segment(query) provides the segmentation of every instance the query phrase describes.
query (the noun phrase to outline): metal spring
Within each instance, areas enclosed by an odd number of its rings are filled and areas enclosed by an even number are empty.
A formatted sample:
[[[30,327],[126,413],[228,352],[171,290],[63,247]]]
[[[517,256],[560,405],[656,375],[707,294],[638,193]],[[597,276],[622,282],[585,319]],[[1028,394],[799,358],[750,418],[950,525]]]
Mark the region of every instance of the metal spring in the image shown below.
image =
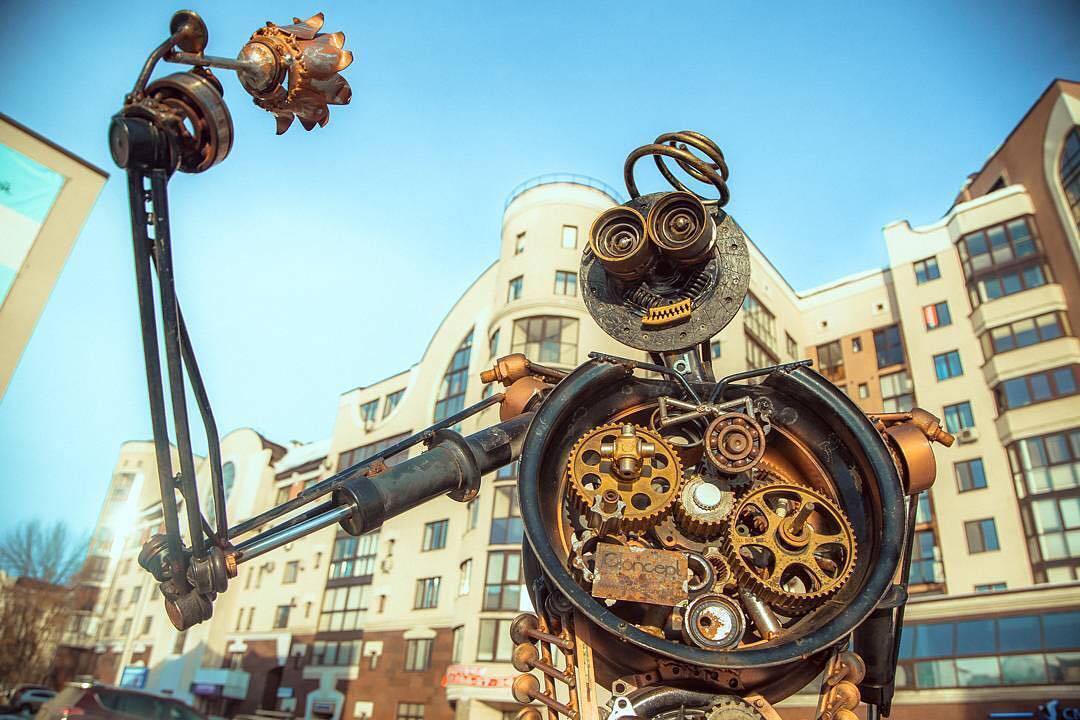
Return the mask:
[[[639,159],[646,156],[653,156],[658,169],[674,189],[691,193],[702,199],[705,204],[723,207],[730,199],[730,192],[727,183],[729,176],[729,168],[720,147],[704,134],[694,131],[683,131],[660,134],[653,143],[639,147],[629,154],[624,164],[624,179],[630,198],[636,198],[640,196],[633,173],[634,166]],[[692,190],[676,177],[664,161],[664,157],[671,157],[680,168],[694,179],[714,186],[718,190],[719,198],[709,199]],[[692,152],[691,147],[706,157],[700,157]]]
[[[694,272],[680,289],[671,297],[665,297],[646,287],[644,283],[636,285],[626,296],[625,301],[633,306],[643,315],[651,308],[666,305],[680,300],[689,299],[696,304],[712,284],[714,274],[706,267]]]

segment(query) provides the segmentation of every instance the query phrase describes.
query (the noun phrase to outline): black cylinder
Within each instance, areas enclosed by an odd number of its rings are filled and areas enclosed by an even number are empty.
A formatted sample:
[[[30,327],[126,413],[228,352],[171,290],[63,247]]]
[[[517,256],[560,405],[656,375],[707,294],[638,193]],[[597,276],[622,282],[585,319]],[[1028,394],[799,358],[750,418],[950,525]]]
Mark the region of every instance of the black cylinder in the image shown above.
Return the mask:
[[[524,436],[532,417],[530,412],[465,437],[453,431],[443,430],[432,435],[430,450],[370,477],[363,474],[365,468],[360,468],[353,476],[345,478],[334,490],[332,498],[335,505],[351,505],[353,513],[340,524],[351,535],[359,535],[379,528],[384,521],[445,493],[457,501],[467,501],[476,495],[482,475],[510,463],[519,456]]]

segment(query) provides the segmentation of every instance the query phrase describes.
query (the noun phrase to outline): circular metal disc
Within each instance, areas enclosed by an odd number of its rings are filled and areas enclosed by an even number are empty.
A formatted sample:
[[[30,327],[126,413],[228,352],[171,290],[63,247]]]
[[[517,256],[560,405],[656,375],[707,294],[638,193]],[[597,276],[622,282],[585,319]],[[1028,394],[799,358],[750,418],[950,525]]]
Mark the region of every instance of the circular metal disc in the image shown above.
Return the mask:
[[[170,22],[170,33],[175,34],[187,25],[186,33],[178,39],[177,44],[184,52],[193,53],[201,53],[208,44],[208,31],[204,22],[198,14],[190,10],[180,10],[174,14]]]
[[[580,271],[584,302],[591,316],[607,334],[625,345],[648,352],[668,352],[690,348],[709,340],[725,327],[738,312],[749,287],[750,269],[746,235],[731,216],[721,210],[711,210],[717,227],[714,257],[708,261],[717,269],[719,280],[714,290],[697,304],[687,320],[664,327],[643,327],[641,314],[626,303],[624,286],[608,274],[589,248],[583,253]]]

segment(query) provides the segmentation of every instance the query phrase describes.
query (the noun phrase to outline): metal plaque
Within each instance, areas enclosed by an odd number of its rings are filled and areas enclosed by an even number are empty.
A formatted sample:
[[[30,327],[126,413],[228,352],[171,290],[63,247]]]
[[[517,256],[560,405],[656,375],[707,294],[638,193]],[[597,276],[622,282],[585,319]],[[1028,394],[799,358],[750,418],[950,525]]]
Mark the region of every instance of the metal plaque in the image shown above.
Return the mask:
[[[674,606],[687,599],[688,560],[685,554],[678,552],[600,543],[595,550],[595,577],[592,587],[593,596],[599,598],[637,602],[668,606]]]

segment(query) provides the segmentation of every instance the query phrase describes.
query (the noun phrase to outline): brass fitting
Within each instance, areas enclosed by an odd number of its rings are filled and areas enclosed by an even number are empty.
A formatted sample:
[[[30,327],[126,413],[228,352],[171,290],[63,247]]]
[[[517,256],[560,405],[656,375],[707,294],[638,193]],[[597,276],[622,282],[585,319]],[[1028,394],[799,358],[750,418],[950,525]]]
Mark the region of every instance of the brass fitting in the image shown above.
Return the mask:
[[[635,479],[640,476],[644,461],[654,456],[656,452],[655,444],[641,438],[632,424],[624,424],[614,441],[606,442],[601,445],[600,454],[603,459],[611,461],[613,473],[620,478],[627,480]]]
[[[530,370],[531,364],[524,354],[514,353],[497,359],[493,368],[482,372],[480,376],[481,382],[487,384],[498,381],[505,387],[508,387],[518,380],[532,374]]]

